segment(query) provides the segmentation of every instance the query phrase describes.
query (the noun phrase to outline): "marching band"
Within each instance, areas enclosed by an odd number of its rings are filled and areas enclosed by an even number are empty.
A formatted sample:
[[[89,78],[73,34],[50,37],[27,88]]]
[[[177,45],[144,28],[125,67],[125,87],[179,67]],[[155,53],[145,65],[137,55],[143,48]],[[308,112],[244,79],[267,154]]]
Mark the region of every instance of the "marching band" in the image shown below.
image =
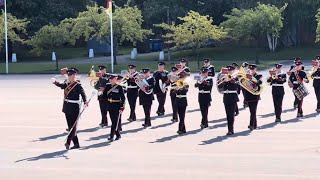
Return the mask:
[[[137,120],[135,110],[138,97],[139,103],[143,108],[144,112],[144,123],[141,125],[146,128],[151,126],[151,109],[155,95],[157,97],[158,107],[156,112],[159,117],[165,115],[165,110],[164,106],[168,90],[170,95],[172,110],[172,122],[179,122],[177,134],[181,135],[187,132],[185,124],[185,116],[188,103],[187,95],[189,90],[189,84],[188,79],[191,72],[187,65],[187,59],[181,58],[180,63],[172,67],[170,72],[166,71],[164,62],[159,62],[157,71],[152,74],[149,68],[145,68],[138,72],[135,65],[128,65],[128,70],[121,71],[121,75],[112,74],[108,74],[106,70],[106,66],[98,66],[100,72],[95,72],[93,66],[88,75],[93,80],[89,83],[98,91],[98,98],[101,115],[101,120],[100,127],[108,127],[108,120],[107,116],[108,112],[111,120],[111,130],[109,140],[110,142],[120,139],[122,113],[125,108],[126,100],[128,100],[130,109],[130,114],[127,121],[132,122]],[[216,84],[218,92],[222,94],[224,103],[227,122],[227,135],[234,135],[234,124],[235,118],[239,113],[238,104],[241,90],[244,98],[244,108],[248,107],[250,112],[250,119],[248,127],[251,131],[257,129],[257,109],[263,87],[262,75],[257,72],[258,65],[245,63],[240,66],[235,63],[222,68],[217,75]],[[303,117],[303,112],[302,108],[303,100],[309,93],[304,84],[312,80],[314,89],[317,99],[316,112],[320,113],[320,56],[317,56],[312,62],[313,69],[307,74],[304,70],[304,67],[301,58],[295,58],[294,63],[288,72],[284,73],[282,69],[283,64],[276,64],[273,68],[269,70],[269,75],[266,79],[267,83],[272,87],[272,93],[275,116],[275,122],[281,122],[282,106],[285,92],[284,87],[288,76],[288,84],[292,91],[295,97],[294,108],[297,109],[297,118]],[[74,145],[71,149],[76,149],[80,147],[78,138],[76,133],[78,120],[81,116],[80,109],[81,99],[87,107],[89,102],[79,80],[76,80],[76,76],[79,72],[77,68],[61,69],[61,70],[61,75],[69,77],[62,83],[54,80],[53,84],[64,90],[64,98],[63,109],[67,122],[69,132],[65,146],[68,150],[72,141]],[[196,82],[193,86],[198,89],[198,101],[202,117],[200,127],[202,129],[208,128],[208,115],[212,100],[212,88],[214,84],[213,79],[215,75],[215,68],[211,63],[210,58],[205,58],[203,66],[198,75],[193,76]]]

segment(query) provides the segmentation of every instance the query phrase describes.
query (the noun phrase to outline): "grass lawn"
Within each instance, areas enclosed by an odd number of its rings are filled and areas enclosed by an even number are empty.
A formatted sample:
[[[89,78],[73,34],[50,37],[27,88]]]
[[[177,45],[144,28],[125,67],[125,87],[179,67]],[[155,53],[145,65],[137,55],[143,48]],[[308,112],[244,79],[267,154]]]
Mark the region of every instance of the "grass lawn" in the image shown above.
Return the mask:
[[[225,47],[216,47],[214,48],[204,48],[199,50],[199,59],[201,60],[208,57],[216,61],[226,60],[229,61],[247,61],[251,60],[253,61],[258,58],[260,60],[278,60],[276,61],[285,60],[290,60],[294,57],[301,57],[302,59],[309,60],[313,59],[316,55],[320,54],[320,48],[316,47],[291,48],[283,48],[274,53],[270,53],[267,49],[259,48],[260,49],[252,48],[239,48],[229,47],[231,48]],[[175,60],[179,60],[181,57],[185,57],[189,59],[189,61],[196,61],[197,57],[191,54],[190,50],[183,50],[185,51],[173,52],[171,54],[171,59]],[[152,55],[148,56],[137,56],[137,60],[141,61],[152,60],[158,59],[160,57],[157,55]],[[167,52],[165,55],[165,59],[168,59]]]
[[[56,67],[55,63],[45,64],[47,63],[9,63],[9,73],[12,74],[52,74],[59,73],[59,71],[56,71]],[[94,65],[97,72],[97,66],[101,64],[92,64],[88,63],[89,64],[67,64],[59,65],[58,69],[65,67],[75,67],[79,69],[81,73],[87,73],[90,69],[92,65]],[[137,65],[137,70],[141,70],[143,68],[151,68],[151,70],[157,70],[157,61],[135,61],[130,63]],[[244,61],[215,61],[214,66],[216,67],[216,71],[220,71],[221,67],[229,65],[233,62],[236,62],[240,64]],[[118,64],[114,66],[114,73],[120,73],[121,70],[128,69],[127,64]],[[273,65],[277,61],[263,61],[259,66],[260,70],[261,69],[267,68]],[[190,61],[188,65],[193,72],[198,72],[198,65],[196,61]],[[172,66],[179,62],[177,61],[173,62],[167,62],[166,69],[170,70]],[[5,74],[5,63],[0,63],[0,74]],[[111,72],[111,68],[110,64],[107,64],[108,72]],[[203,66],[201,62],[200,67]],[[253,63],[251,60],[249,63]]]
[[[59,60],[71,59],[75,59],[88,58],[88,55],[89,51],[86,47],[82,47],[80,48],[60,48],[56,50],[56,55]],[[43,55],[38,57],[31,53],[26,50],[18,50],[14,52],[17,53],[17,57],[18,61],[22,62],[39,61],[51,61],[51,53]],[[131,52],[133,48],[131,47],[120,47],[119,50],[118,54],[121,55],[129,55]],[[102,57],[100,56],[94,56],[97,57]],[[8,58],[11,59],[11,58],[12,57]]]

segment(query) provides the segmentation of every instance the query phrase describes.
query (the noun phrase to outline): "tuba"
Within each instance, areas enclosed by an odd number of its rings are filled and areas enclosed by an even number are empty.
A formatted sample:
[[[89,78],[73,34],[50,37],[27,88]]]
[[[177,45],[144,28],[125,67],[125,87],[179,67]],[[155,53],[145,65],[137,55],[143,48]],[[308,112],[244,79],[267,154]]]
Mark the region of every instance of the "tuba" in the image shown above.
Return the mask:
[[[140,73],[135,77],[135,82],[140,89],[141,90],[146,94],[148,94],[148,95],[153,93],[153,89],[146,90],[146,87],[149,87],[149,85],[145,78],[144,79],[144,74]]]

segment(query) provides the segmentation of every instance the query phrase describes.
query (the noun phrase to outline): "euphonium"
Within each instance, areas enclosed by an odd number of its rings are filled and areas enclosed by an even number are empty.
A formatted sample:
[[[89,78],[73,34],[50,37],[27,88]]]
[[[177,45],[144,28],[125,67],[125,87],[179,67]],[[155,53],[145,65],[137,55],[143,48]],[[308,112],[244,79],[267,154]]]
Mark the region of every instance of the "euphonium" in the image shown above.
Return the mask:
[[[140,74],[142,73],[138,74],[135,78],[135,81],[137,85],[140,89],[141,90],[146,94],[151,94],[153,91],[153,89],[146,90],[146,87],[149,87],[149,85],[145,78],[144,79],[144,74]]]
[[[261,85],[257,86],[257,84],[258,80],[251,75],[250,74],[246,74],[246,75],[244,78],[243,76],[239,78],[239,83],[241,87],[245,89],[250,93],[254,95],[258,95],[261,94],[262,90],[263,90],[263,86]]]

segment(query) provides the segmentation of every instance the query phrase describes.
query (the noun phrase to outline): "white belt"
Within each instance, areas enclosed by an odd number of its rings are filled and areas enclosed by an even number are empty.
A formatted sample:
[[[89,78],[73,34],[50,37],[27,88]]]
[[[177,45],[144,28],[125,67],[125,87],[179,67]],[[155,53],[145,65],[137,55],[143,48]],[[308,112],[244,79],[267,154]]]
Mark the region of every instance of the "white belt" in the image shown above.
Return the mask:
[[[186,98],[188,96],[186,95],[176,95],[177,98]]]
[[[237,91],[231,91],[227,90],[222,92],[225,94],[228,94],[237,93]]]
[[[281,84],[272,84],[272,86],[279,87],[283,87],[285,85]]]
[[[298,81],[293,81],[293,84],[299,84]]]
[[[316,77],[313,78],[315,79],[320,79],[319,75],[318,77],[317,75]]]
[[[200,90],[199,93],[203,94],[212,93],[209,91]]]
[[[127,86],[128,89],[139,88],[136,86]]]
[[[80,104],[82,102],[79,100],[73,100],[65,99],[65,102],[69,103]]]

